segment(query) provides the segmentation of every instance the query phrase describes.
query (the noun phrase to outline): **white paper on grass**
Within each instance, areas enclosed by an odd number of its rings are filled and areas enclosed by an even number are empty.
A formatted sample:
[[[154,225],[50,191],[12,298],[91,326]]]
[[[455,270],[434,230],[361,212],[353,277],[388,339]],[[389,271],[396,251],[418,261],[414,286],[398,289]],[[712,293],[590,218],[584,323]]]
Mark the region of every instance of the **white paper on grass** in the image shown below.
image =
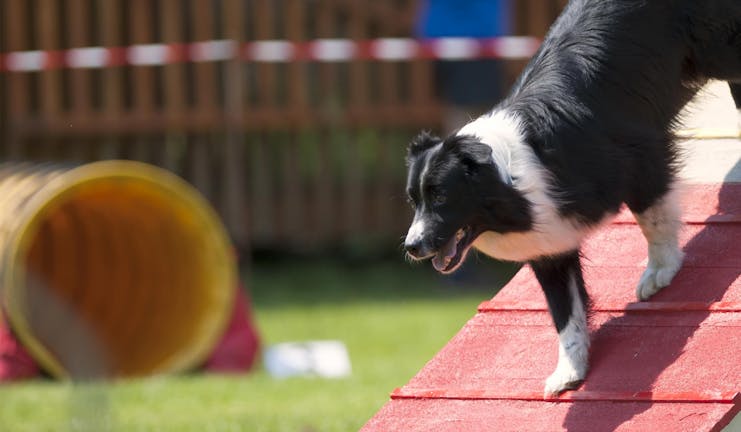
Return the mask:
[[[351,362],[345,345],[340,341],[328,340],[324,341],[290,342],[273,345],[267,348],[264,353],[264,363],[267,370],[272,376],[279,378],[285,378],[293,376],[318,376],[328,378],[339,378],[349,376],[351,372]]]

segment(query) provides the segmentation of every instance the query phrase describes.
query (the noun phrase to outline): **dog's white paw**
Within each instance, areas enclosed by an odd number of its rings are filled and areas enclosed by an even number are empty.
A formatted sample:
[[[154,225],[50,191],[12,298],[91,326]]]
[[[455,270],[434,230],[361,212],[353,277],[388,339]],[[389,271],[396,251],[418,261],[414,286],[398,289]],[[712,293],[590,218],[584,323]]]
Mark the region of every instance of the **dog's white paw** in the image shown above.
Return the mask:
[[[559,346],[559,357],[557,366],[554,372],[546,379],[544,391],[544,397],[555,396],[564,391],[577,388],[584,381],[588,367],[588,338],[585,333],[582,337],[569,341],[569,338],[563,338],[567,342],[565,347],[562,340]]]
[[[586,365],[578,370],[569,364],[562,364],[560,362],[555,371],[546,379],[544,391],[544,398],[556,396],[565,391],[575,389],[580,386],[584,380],[586,373]]]
[[[639,301],[645,301],[665,287],[668,286],[681,267],[684,255],[679,249],[673,249],[662,254],[660,263],[656,263],[649,260],[648,266],[642,275],[636,289],[636,296]]]

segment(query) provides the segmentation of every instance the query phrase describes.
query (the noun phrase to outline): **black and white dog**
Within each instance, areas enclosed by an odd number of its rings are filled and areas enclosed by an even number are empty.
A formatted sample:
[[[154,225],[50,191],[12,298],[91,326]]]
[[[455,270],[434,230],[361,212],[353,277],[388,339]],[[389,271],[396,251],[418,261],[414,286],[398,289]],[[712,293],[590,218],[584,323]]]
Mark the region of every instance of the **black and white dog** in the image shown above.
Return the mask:
[[[572,0],[555,24],[507,98],[488,113],[468,123],[445,140],[423,132],[410,145],[407,158],[408,172],[407,193],[416,213],[404,243],[408,255],[415,260],[431,258],[435,268],[442,273],[454,272],[472,247],[496,259],[529,263],[543,288],[559,337],[559,360],[556,368],[545,384],[545,394],[556,394],[579,385],[587,373],[589,344],[587,325],[588,297],[582,277],[579,250],[582,239],[616,214],[623,203],[633,212],[648,242],[648,266],[637,285],[637,298],[644,301],[669,284],[682,265],[683,254],[678,245],[680,214],[672,191],[678,159],[673,135],[681,109],[710,77],[741,84],[741,0]]]

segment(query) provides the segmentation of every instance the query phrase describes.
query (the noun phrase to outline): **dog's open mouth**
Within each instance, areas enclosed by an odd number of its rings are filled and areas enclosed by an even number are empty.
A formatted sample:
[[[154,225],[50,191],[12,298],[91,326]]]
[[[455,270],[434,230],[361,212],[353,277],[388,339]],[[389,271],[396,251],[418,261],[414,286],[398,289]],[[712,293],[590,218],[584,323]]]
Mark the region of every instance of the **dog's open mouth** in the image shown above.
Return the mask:
[[[472,231],[469,227],[465,227],[458,230],[452,238],[436,253],[432,259],[432,264],[437,271],[444,274],[448,274],[454,272],[462,263],[473,241]]]

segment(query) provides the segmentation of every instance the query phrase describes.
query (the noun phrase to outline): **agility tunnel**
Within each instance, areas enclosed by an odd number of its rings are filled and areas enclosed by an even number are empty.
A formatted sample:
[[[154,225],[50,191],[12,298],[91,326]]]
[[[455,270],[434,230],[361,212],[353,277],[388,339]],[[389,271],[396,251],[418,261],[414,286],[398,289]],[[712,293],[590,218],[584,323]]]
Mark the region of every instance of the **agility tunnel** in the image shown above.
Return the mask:
[[[0,309],[17,337],[39,365],[52,376],[75,379],[128,377],[177,372],[190,369],[200,364],[210,352],[222,334],[231,312],[236,283],[236,264],[225,230],[209,205],[191,186],[169,172],[144,164],[126,161],[105,161],[76,166],[17,164],[0,165]]]

